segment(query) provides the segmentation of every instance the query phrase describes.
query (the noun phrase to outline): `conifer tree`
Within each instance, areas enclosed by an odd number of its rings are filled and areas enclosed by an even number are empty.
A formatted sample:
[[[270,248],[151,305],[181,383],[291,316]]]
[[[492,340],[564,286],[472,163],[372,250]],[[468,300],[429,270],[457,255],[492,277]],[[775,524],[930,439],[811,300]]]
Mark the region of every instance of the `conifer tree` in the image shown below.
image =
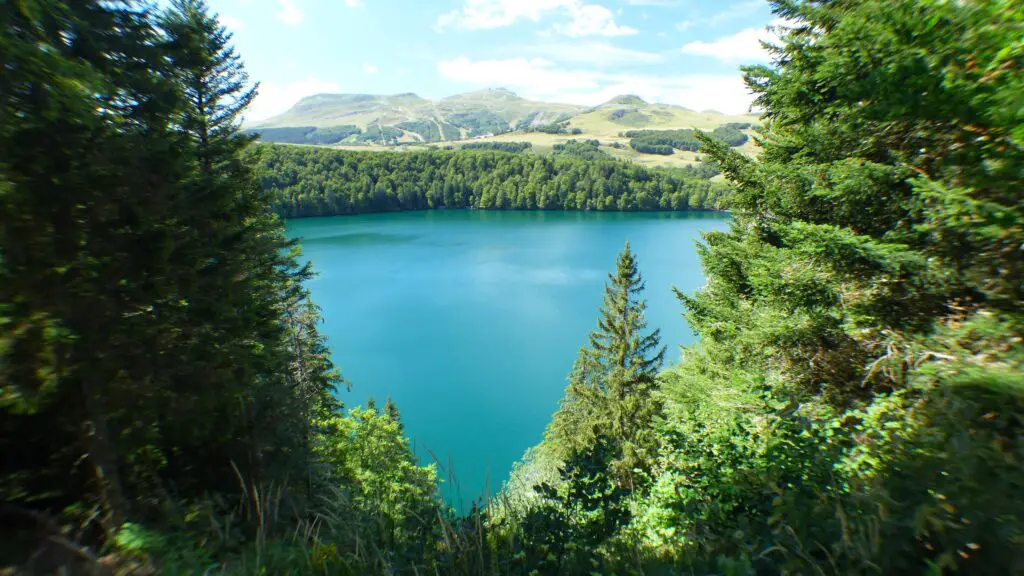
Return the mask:
[[[582,348],[573,370],[561,407],[554,416],[548,435],[563,457],[588,447],[598,435],[611,438],[623,452],[621,463],[631,467],[647,457],[643,452],[650,447],[650,439],[646,438],[651,420],[658,410],[658,404],[652,394],[656,387],[657,374],[664,360],[665,348],[660,345],[660,329],[646,332],[647,324],[645,317],[646,303],[641,297],[645,285],[628,241],[616,261],[616,272],[609,275],[597,328],[590,336],[588,345]]]
[[[395,404],[390,396],[387,397],[384,407],[384,413],[393,421],[397,423],[400,432],[404,431],[404,426],[401,422],[401,418],[399,410],[396,404]]]
[[[171,114],[178,101],[173,84],[168,82],[149,13],[128,2],[44,1],[0,7],[0,58],[5,71],[0,90],[0,180],[10,182],[0,201],[0,316],[0,367],[3,438],[31,438],[31,442],[4,444],[3,499],[43,501],[58,508],[79,500],[98,507],[103,528],[110,534],[128,517],[133,488],[160,458],[146,448],[157,433],[146,421],[167,388],[168,376],[156,368],[173,333],[157,311],[176,296],[167,250],[174,242],[173,201],[184,162],[172,142]],[[73,476],[88,479],[81,483],[68,482]]]
[[[307,416],[307,420],[317,416],[329,415],[341,411],[344,405],[333,395],[339,387],[349,388],[349,383],[342,376],[331,360],[326,338],[319,330],[318,326],[323,320],[320,309],[304,291],[301,300],[289,302],[284,314],[284,321],[288,335],[291,364],[288,375],[291,381],[290,386],[300,398],[300,403]]]
[[[661,463],[660,524],[680,534],[701,533],[695,541],[712,557],[740,549],[793,550],[810,541],[821,550],[803,549],[808,556],[766,554],[780,572],[804,573],[829,564],[836,573],[913,573],[933,571],[1009,573],[1020,570],[1020,544],[1008,535],[1022,532],[1019,486],[1003,479],[1021,477],[1019,428],[1005,425],[1022,419],[1022,257],[1024,149],[1019,95],[1024,88],[1024,8],[1011,0],[961,2],[781,0],[772,4],[784,21],[771,65],[746,68],[746,81],[764,114],[756,162],[702,135],[702,149],[734,184],[732,230],[707,234],[701,255],[709,282],[699,293],[681,298],[702,346],[687,351],[674,385],[666,385],[671,449]]]
[[[166,427],[179,433],[176,441],[190,446],[190,461],[203,460],[207,485],[230,481],[229,464],[233,463],[255,483],[302,472],[301,446],[306,444],[305,421],[310,412],[302,403],[306,393],[295,387],[309,384],[312,374],[305,374],[298,383],[288,375],[294,364],[285,309],[300,306],[305,296],[299,283],[308,276],[308,269],[297,266],[295,245],[284,237],[280,221],[268,211],[248,161],[240,156],[252,139],[240,133],[241,116],[256,94],[231,43],[231,37],[202,0],[175,0],[160,20],[175,79],[185,100],[179,114],[180,131],[192,156],[194,171],[182,184],[189,237],[177,247],[178,253],[195,264],[195,274],[184,288],[182,312],[188,325],[188,353],[197,359],[192,365],[203,369],[184,382],[180,393],[191,396],[203,411],[221,416],[209,421],[197,413],[187,427],[168,422]],[[318,386],[331,384],[321,379]],[[319,368],[331,370],[321,362]]]

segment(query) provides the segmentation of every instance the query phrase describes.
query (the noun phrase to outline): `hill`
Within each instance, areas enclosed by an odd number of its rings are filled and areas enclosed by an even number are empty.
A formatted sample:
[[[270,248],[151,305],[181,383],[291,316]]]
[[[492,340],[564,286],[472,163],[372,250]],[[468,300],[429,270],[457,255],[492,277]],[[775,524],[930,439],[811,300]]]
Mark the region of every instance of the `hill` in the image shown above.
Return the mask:
[[[506,89],[498,88],[460,94],[434,101],[409,93],[393,95],[344,94],[319,94],[305,98],[283,114],[246,127],[263,134],[264,140],[279,142],[322,144],[386,144],[450,141],[508,132],[517,126],[526,127],[564,121],[584,111],[584,107],[566,104],[539,102],[527,100]]]
[[[757,115],[727,115],[714,111],[695,111],[680,106],[647,102],[638,96],[629,94],[619,95],[598,106],[588,107],[570,104],[528,100],[505,88],[490,88],[432,100],[410,93],[390,95],[349,94],[320,94],[307,97],[281,115],[245,127],[259,133],[264,141],[295,144],[324,145],[354,149],[387,150],[397,147],[416,149],[433,143],[450,142],[459,147],[458,141],[529,142],[536,153],[546,153],[578,136],[599,140],[602,152],[650,167],[684,167],[698,162],[698,153],[688,150],[676,150],[659,154],[642,153],[631,147],[627,132],[638,130],[675,130],[692,129],[713,130],[730,123],[753,124],[759,121]],[[750,156],[757,152],[754,142],[750,141],[737,148]]]
[[[631,161],[650,167],[683,167],[696,164],[700,156],[696,151],[674,150],[667,154],[650,154],[639,152],[631,146],[631,138],[626,134],[639,130],[657,130],[662,131],[696,129],[711,131],[729,124],[756,124],[760,121],[758,115],[727,115],[714,111],[695,111],[679,106],[657,103],[649,103],[634,95],[619,95],[600,105],[585,110],[573,116],[564,124],[567,133],[521,132],[507,133],[481,139],[485,141],[523,141],[531,143],[535,151],[543,153],[549,151],[573,138],[598,139],[601,150],[617,158]],[[751,139],[735,149],[753,157],[757,152],[757,147]],[[742,131],[749,136],[753,134],[753,129],[747,128]]]

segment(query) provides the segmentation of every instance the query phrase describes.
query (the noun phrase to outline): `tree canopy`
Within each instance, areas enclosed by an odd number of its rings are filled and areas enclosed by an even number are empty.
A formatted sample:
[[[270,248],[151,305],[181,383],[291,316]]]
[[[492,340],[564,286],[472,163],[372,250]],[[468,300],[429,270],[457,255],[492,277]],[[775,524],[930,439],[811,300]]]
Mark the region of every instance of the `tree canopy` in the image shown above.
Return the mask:
[[[225,30],[202,0],[174,0],[163,10],[115,0],[34,0],[0,5],[0,450],[0,563],[18,573],[433,574],[702,574],[1021,573],[1022,567],[1024,448],[1024,204],[1020,203],[1024,161],[1024,10],[1018,1],[777,0],[771,5],[782,24],[770,64],[743,69],[765,123],[757,129],[760,157],[746,157],[712,134],[692,133],[714,165],[676,174],[577,155],[593,144],[578,141],[551,157],[487,150],[376,154],[254,144],[237,123],[255,93]],[[295,216],[441,207],[635,210],[719,206],[729,188],[708,180],[718,169],[733,184],[731,229],[705,235],[698,248],[708,280],[695,294],[678,294],[686,319],[701,338],[666,370],[658,330],[648,331],[638,261],[627,244],[609,278],[598,324],[569,377],[565,399],[541,444],[527,452],[499,496],[459,515],[439,499],[437,469],[416,460],[393,402],[346,410],[334,395],[341,379],[303,283],[311,275],[276,215]],[[394,141],[397,134],[379,126],[371,138]]]
[[[552,157],[484,149],[478,150],[411,152],[356,152],[314,148],[266,145],[252,151],[260,163],[257,173],[264,189],[273,196],[274,210],[283,217],[299,217],[442,208],[595,210],[618,211],[720,209],[727,207],[729,185],[709,180],[715,174],[699,167],[671,172],[647,169],[634,164],[612,160],[589,144],[572,142]]]

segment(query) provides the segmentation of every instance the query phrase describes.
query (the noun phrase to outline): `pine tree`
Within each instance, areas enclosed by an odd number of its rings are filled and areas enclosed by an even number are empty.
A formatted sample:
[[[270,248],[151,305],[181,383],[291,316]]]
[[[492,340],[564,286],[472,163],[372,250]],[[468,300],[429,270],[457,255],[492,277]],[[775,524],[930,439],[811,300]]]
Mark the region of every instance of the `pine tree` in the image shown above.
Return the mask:
[[[2,381],[3,438],[32,438],[11,447],[4,445],[3,499],[28,500],[60,508],[78,500],[97,505],[104,529],[110,533],[129,517],[134,490],[159,466],[150,448],[157,431],[148,422],[167,387],[168,376],[158,368],[172,334],[157,312],[176,293],[167,255],[175,240],[174,200],[184,163],[173,142],[172,113],[178,102],[173,84],[167,81],[165,63],[154,41],[157,35],[147,12],[135,9],[132,2],[43,2],[0,8],[0,56],[5,73],[0,90],[0,181],[9,181],[0,203],[0,315],[0,377]],[[69,482],[73,477],[88,478],[86,483]]]
[[[399,430],[400,432],[404,432],[404,425],[402,424],[399,409],[390,396],[387,397],[384,407],[384,412],[390,419],[398,424]]]
[[[165,422],[177,454],[188,446],[188,481],[230,490],[232,462],[247,480],[262,482],[302,474],[309,407],[304,401],[323,394],[309,393],[308,386],[329,387],[333,378],[325,373],[302,373],[297,381],[289,372],[296,366],[329,371],[333,368],[319,360],[296,360],[287,314],[301,309],[305,295],[299,283],[308,276],[308,268],[297,266],[295,244],[284,237],[281,222],[270,212],[253,176],[251,163],[241,155],[253,140],[240,132],[240,118],[256,93],[230,43],[231,36],[201,0],[175,0],[160,20],[174,77],[185,100],[178,116],[181,135],[192,158],[193,172],[183,183],[183,218],[190,235],[175,247],[181,259],[193,262],[193,275],[183,287],[181,315],[187,327],[185,354],[193,359],[176,394],[191,401],[197,410],[186,425],[173,421]],[[313,346],[305,352],[322,355]]]
[[[341,409],[332,392],[341,381],[316,326],[320,315],[301,285],[309,270],[296,264],[297,253],[252,176],[251,157],[241,157],[252,140],[239,133],[239,118],[254,95],[224,32],[202,2],[183,0],[158,17],[134,2],[35,0],[0,6],[0,168],[0,450],[0,498],[8,511],[66,511],[54,524],[73,519],[90,542],[111,538],[128,521],[165,519],[177,499],[196,501],[241,490],[234,470],[256,485],[313,475],[314,437],[321,432],[309,424]],[[301,490],[291,489],[288,498],[302,511]]]
[[[554,416],[548,432],[548,440],[563,457],[586,448],[599,436],[609,437],[623,453],[621,464],[628,469],[650,456],[651,440],[647,434],[650,422],[660,408],[652,394],[657,386],[657,374],[664,360],[665,348],[660,345],[660,329],[645,333],[647,326],[645,317],[646,303],[641,297],[645,286],[628,241],[616,262],[616,272],[609,275],[597,329],[589,336],[589,344],[581,349],[560,408]]]
[[[284,320],[287,331],[292,365],[288,372],[288,376],[291,380],[290,386],[298,395],[308,420],[318,415],[329,415],[343,410],[343,405],[334,395],[339,387],[349,388],[349,384],[341,375],[330,359],[330,351],[325,337],[320,332],[318,326],[323,320],[320,309],[304,291],[301,299],[289,303],[285,310]]]
[[[662,462],[661,522],[679,534],[699,530],[709,557],[741,549],[792,550],[811,540],[821,547],[800,561],[784,554],[766,554],[783,572],[802,573],[830,564],[835,572],[915,573],[935,569],[963,572],[1009,573],[1019,569],[1020,545],[1007,535],[1022,531],[1019,487],[1002,479],[1021,477],[1020,436],[1008,423],[1022,420],[1022,323],[1024,207],[1021,201],[1023,159],[1020,94],[1024,87],[1024,9],[1014,1],[959,2],[782,0],[772,4],[784,20],[772,65],[746,68],[746,80],[764,113],[756,162],[702,135],[702,149],[735,185],[732,229],[707,235],[700,251],[709,282],[699,293],[683,297],[689,323],[701,336],[701,346],[690,350],[665,393],[671,435]],[[778,531],[778,518],[785,518],[787,537]],[[769,493],[778,498],[764,508]]]

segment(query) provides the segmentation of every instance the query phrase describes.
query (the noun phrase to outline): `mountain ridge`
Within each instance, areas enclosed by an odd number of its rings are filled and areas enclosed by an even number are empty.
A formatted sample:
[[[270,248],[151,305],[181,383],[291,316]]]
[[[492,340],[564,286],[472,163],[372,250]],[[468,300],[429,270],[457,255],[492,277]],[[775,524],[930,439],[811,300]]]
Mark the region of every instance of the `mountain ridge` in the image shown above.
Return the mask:
[[[437,99],[424,98],[412,92],[392,94],[320,93],[304,97],[284,113],[263,120],[245,123],[247,131],[260,134],[264,141],[324,145],[379,145],[420,144],[492,137],[513,132],[559,134],[585,134],[596,137],[610,137],[632,129],[714,128],[723,123],[756,119],[754,115],[725,115],[718,112],[698,112],[676,105],[648,102],[634,94],[622,94],[596,106],[589,106],[527,99],[504,87],[493,87],[451,95]]]

